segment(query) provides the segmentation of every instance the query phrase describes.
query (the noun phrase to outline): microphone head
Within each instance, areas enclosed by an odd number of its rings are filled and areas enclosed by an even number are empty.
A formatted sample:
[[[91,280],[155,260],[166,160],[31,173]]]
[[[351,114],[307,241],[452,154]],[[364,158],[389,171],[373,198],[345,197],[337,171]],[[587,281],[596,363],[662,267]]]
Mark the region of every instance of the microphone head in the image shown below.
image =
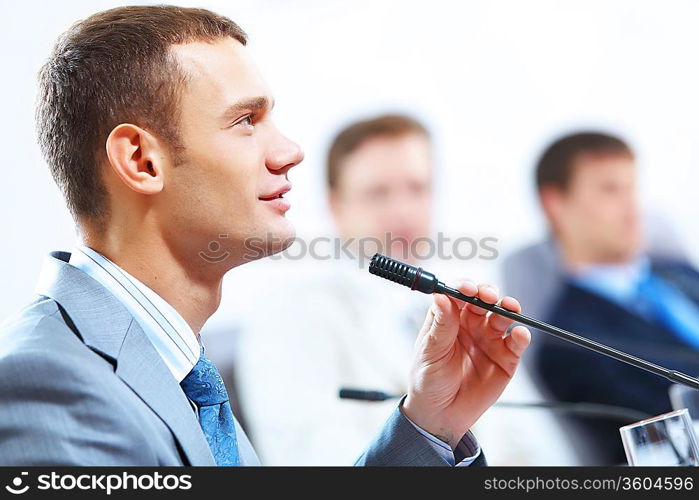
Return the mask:
[[[369,272],[388,280],[428,294],[434,292],[436,287],[439,282],[435,276],[419,267],[415,267],[378,253],[376,253],[371,259],[369,267]]]

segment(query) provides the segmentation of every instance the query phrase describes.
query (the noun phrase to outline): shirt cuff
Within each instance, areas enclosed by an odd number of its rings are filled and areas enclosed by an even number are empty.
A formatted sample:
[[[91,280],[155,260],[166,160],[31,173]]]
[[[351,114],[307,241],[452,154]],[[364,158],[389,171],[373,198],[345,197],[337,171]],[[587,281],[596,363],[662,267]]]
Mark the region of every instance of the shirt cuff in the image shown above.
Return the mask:
[[[402,410],[402,405],[405,398],[404,396],[399,403],[399,409],[408,422],[424,437],[445,462],[451,466],[462,467],[470,466],[481,454],[481,448],[472,432],[469,430],[461,439],[453,451],[450,445],[429,433],[410,420]]]

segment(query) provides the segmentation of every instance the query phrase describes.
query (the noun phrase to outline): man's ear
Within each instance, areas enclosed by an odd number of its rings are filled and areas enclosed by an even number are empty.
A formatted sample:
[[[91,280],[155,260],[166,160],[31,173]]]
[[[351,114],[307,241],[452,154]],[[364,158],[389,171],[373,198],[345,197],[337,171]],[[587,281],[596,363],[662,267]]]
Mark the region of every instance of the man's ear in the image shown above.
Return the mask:
[[[539,191],[539,197],[545,215],[551,226],[556,227],[558,223],[563,206],[565,194],[560,188],[553,186],[544,186]]]
[[[162,143],[155,136],[144,129],[132,124],[120,124],[111,131],[106,142],[106,151],[109,162],[112,169],[127,187],[141,194],[156,194],[163,190],[164,184],[164,166],[167,156]]]

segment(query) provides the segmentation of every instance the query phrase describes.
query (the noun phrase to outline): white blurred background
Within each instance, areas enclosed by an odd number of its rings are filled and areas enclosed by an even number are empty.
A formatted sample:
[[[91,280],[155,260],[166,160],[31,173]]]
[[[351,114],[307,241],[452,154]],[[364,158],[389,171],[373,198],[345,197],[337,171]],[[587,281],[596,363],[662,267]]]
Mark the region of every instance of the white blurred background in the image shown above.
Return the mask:
[[[306,162],[292,173],[291,213],[301,236],[308,237],[331,232],[324,191],[323,164],[326,146],[336,130],[352,119],[389,111],[406,111],[424,120],[437,138],[440,174],[436,227],[453,235],[496,236],[501,255],[542,235],[543,225],[534,196],[532,170],[537,153],[555,135],[582,126],[599,126],[626,136],[639,152],[644,204],[668,217],[682,237],[692,260],[699,258],[697,182],[693,172],[698,166],[699,66],[697,62],[699,3],[693,0],[644,1],[636,0],[420,1],[257,0],[173,2],[213,9],[234,19],[250,34],[250,46],[277,96],[276,118],[282,129],[306,149]],[[0,126],[3,156],[0,207],[3,237],[0,258],[0,316],[7,316],[30,298],[43,255],[51,249],[70,249],[75,239],[72,222],[42,160],[35,142],[33,119],[36,74],[57,36],[76,20],[123,2],[89,0],[9,2],[2,3],[0,42],[5,70],[0,84],[3,116]],[[460,263],[458,273],[488,279],[496,267],[492,261]],[[257,275],[275,262],[261,261],[234,271],[232,279]]]

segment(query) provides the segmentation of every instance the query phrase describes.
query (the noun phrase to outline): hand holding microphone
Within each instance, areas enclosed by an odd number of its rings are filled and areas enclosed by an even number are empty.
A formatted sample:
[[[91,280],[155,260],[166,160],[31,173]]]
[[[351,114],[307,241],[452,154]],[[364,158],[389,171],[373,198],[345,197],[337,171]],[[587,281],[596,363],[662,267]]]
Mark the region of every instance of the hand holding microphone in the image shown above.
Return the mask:
[[[457,288],[453,288],[438,280],[434,274],[377,253],[372,258],[368,272],[423,293],[434,294],[434,303],[417,340],[417,354],[408,395],[404,403],[405,414],[424,429],[454,446],[481,414],[496,401],[513,375],[520,358],[530,341],[530,332],[522,326],[514,327],[508,337],[503,333],[515,321],[542,331],[548,334],[694,389],[699,389],[699,379],[659,365],[522,314],[517,300],[507,297],[497,305],[497,291],[487,286],[477,287],[469,282],[464,282]]]
[[[408,393],[403,405],[403,411],[408,418],[423,429],[455,448],[463,436],[486,410],[497,400],[514,374],[521,357],[530,341],[530,332],[526,327],[517,326],[505,337],[505,333],[514,320],[491,313],[480,307],[460,301],[446,295],[434,294],[434,300],[416,341],[416,355],[412,369]],[[488,304],[498,304],[498,294],[494,287],[487,285],[478,286],[468,281],[463,281],[458,288],[461,293],[476,297]],[[500,306],[516,313],[520,313],[520,305],[514,298],[506,297],[500,302]]]

